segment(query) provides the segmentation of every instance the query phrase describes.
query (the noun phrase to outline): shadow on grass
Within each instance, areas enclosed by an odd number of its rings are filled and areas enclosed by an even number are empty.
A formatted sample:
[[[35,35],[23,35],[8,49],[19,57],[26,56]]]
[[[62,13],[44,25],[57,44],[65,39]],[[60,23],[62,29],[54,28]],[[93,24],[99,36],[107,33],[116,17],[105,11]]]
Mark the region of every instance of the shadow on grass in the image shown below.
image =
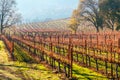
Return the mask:
[[[87,73],[81,72],[78,70],[73,70],[73,73],[77,75],[85,77],[85,78],[78,77],[78,79],[84,79],[91,80],[99,78],[99,79],[106,78],[98,75],[92,75],[91,73]]]
[[[31,67],[33,66],[29,67],[23,66],[11,65],[0,64],[1,67],[5,67],[3,66],[7,67],[11,67],[22,68],[26,68],[36,70],[41,70],[46,71],[48,70],[41,68],[43,69],[39,69],[36,67]]]
[[[0,80],[12,80],[12,79],[6,76],[0,75]]]

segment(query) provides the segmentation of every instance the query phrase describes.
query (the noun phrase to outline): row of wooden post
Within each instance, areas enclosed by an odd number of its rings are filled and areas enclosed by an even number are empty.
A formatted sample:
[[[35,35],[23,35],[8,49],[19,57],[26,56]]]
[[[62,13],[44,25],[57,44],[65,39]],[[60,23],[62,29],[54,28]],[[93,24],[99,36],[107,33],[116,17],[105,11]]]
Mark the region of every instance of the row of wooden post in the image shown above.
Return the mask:
[[[69,51],[68,55],[70,53],[69,57],[70,55],[69,59],[70,57],[69,61],[70,59],[70,65],[68,64],[62,63],[59,61],[58,61],[51,57],[46,55],[46,56],[45,58],[45,53],[37,50],[35,48],[32,48],[28,46],[26,45],[25,47],[25,44],[20,42],[21,41],[14,41],[22,47],[26,49],[28,49],[29,52],[35,54],[37,53],[35,52],[39,52],[40,56],[40,59],[43,60],[44,60],[52,66],[52,68],[55,68],[55,64],[56,66],[55,62],[58,62],[58,70],[60,73],[61,69],[60,65],[63,65],[64,66],[64,70],[61,71],[64,71],[65,75],[70,78],[72,78],[72,59],[71,61],[72,58],[72,54],[71,56],[72,52],[71,49],[71,45],[69,45],[70,48]],[[53,50],[53,46],[52,43],[49,43],[49,45],[46,45],[47,42],[43,41],[42,40],[41,44],[38,44],[44,47],[45,48],[46,46],[50,46],[49,47],[48,51],[49,49],[52,53]],[[34,43],[34,47],[36,46],[36,42],[34,40],[33,45]],[[34,50],[32,52],[31,48],[32,49]],[[54,55],[53,53],[52,55]],[[49,57],[49,61],[48,59]],[[67,67],[67,71],[66,69]],[[43,38],[43,40],[44,40],[44,39]],[[28,48],[28,47],[29,47],[30,48]],[[59,53],[59,52],[58,51],[58,53]]]
[[[69,46],[69,51],[68,51],[70,56],[68,56],[68,59],[70,59],[71,61],[70,63],[71,63],[71,65],[72,65],[72,61],[73,61],[73,54],[72,54],[73,53],[73,45],[72,44],[70,44],[71,42],[70,41],[68,46]],[[82,54],[83,57],[82,58],[83,58],[83,62],[86,60],[86,65],[88,65],[91,66],[91,57],[89,55],[84,55],[84,54]],[[99,59],[96,58],[95,60],[95,63],[96,63],[96,70],[98,71],[99,69],[98,61]],[[108,70],[107,70],[108,69],[108,62],[107,61],[105,61],[105,70],[106,70],[106,74],[108,74]],[[116,74],[117,78],[119,78],[119,75],[118,75],[118,67],[119,67],[119,64],[116,64],[116,73],[117,75]],[[111,76],[113,76],[113,65],[114,63],[111,63]],[[72,78],[72,66],[70,66],[71,68],[70,74]],[[88,50],[86,49],[87,47],[86,46],[87,46],[87,43],[85,39],[85,44],[86,44],[85,46],[85,50]],[[119,45],[120,46],[120,40],[118,40],[118,47],[120,49]],[[97,36],[97,46],[99,42],[99,40],[98,40],[98,36]],[[52,47],[52,43],[50,44],[51,45],[49,49],[53,49],[51,48]],[[111,50],[111,52],[112,52],[112,43],[111,43],[111,49],[110,50]],[[105,44],[107,41],[105,37]],[[84,56],[86,56],[86,59],[84,58]],[[111,53],[111,57],[112,57],[112,53]],[[58,40],[59,40],[59,37],[58,37]],[[59,44],[59,41],[58,41],[58,44]],[[119,56],[118,60],[120,58]],[[72,39],[71,37],[70,39]],[[88,52],[86,51],[86,53]],[[61,39],[64,40],[64,39]],[[78,55],[78,54],[75,54]],[[77,60],[78,61],[78,59]],[[92,41],[92,40],[91,40]],[[35,43],[35,42],[34,42]],[[119,53],[118,53],[119,54]],[[95,55],[96,55],[96,54]],[[111,58],[112,59],[112,58]]]

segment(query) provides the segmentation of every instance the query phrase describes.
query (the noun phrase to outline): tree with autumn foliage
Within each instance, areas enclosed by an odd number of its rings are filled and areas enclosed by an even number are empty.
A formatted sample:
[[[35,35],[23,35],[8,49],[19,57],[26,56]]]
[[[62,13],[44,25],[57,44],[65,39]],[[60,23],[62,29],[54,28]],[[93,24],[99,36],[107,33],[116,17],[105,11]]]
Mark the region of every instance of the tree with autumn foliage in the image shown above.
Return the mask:
[[[74,10],[72,16],[69,21],[69,27],[74,35],[75,34],[76,34],[80,21],[79,23],[80,20],[79,19],[79,14],[78,10]]]

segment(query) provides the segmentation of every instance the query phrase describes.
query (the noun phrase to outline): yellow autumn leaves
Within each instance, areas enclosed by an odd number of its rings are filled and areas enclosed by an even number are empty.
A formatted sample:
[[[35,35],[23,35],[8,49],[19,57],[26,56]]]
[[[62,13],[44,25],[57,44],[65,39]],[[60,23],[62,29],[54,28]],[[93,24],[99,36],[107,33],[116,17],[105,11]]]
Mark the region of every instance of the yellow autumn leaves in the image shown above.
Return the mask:
[[[69,24],[69,28],[70,28],[73,34],[76,34],[79,24],[78,18],[79,14],[80,13],[76,10],[74,10],[72,16],[69,21],[68,24]]]

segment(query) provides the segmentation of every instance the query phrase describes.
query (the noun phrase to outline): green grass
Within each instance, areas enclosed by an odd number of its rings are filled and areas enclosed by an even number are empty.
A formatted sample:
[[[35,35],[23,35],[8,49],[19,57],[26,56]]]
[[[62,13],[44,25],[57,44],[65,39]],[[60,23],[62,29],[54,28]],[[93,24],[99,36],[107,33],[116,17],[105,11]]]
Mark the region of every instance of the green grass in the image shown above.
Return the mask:
[[[8,57],[7,59],[8,55],[8,52],[9,51],[5,50],[5,46],[3,42],[1,40],[0,42],[0,63],[8,62]]]
[[[73,64],[73,76],[77,78],[79,80],[108,80],[106,77],[102,75],[91,70],[86,68],[81,67],[75,64]]]
[[[103,71],[104,70],[105,72],[105,62],[100,60],[98,60],[99,67],[100,68],[98,69]],[[86,57],[87,56],[82,56],[80,53],[78,57],[79,62],[83,63],[81,62],[83,61],[82,58],[84,57],[84,62],[86,62]],[[90,58],[91,60],[91,66],[92,68],[96,68],[95,58],[94,60],[94,58]],[[110,74],[111,70],[111,63],[106,63],[108,64],[108,68],[107,69]],[[113,66],[114,74],[116,74],[116,65],[114,63]],[[76,59],[75,53],[74,55],[74,59]],[[119,72],[120,71],[120,67],[118,67]],[[120,76],[120,73],[118,73],[119,74]]]
[[[30,62],[28,63],[33,62],[34,62],[34,59],[29,55],[27,55],[27,52],[23,50],[21,50],[21,49],[16,43],[15,45],[14,52],[14,56],[17,61],[24,62]]]

